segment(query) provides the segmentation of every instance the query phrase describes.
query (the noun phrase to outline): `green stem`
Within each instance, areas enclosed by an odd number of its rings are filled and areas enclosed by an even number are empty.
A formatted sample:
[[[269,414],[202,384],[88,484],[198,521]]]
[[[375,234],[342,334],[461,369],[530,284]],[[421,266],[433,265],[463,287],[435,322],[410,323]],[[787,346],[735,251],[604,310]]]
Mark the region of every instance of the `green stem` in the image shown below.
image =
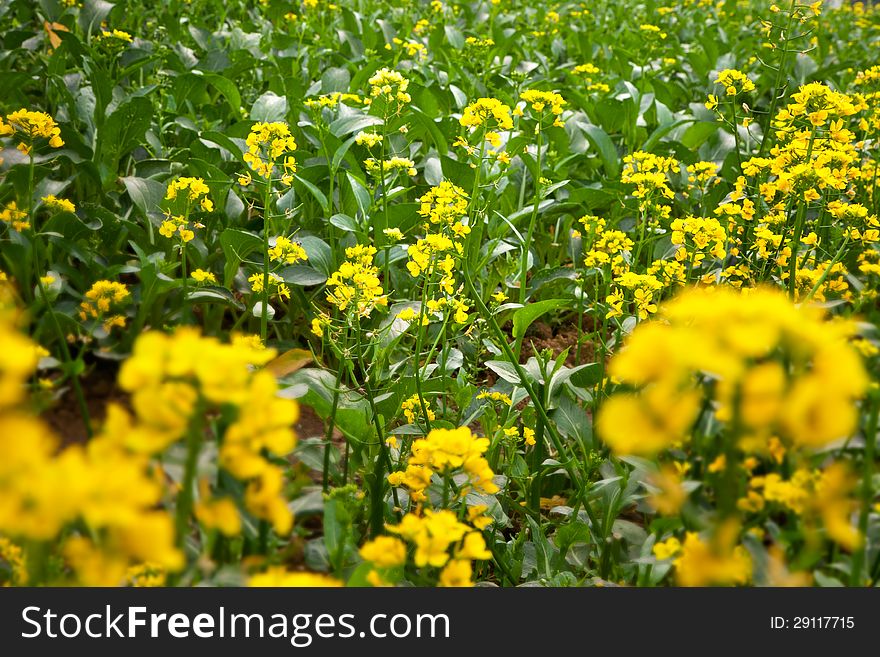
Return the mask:
[[[194,495],[194,486],[203,428],[203,410],[200,404],[195,407],[186,438],[186,455],[180,492],[178,496],[175,517],[175,522],[177,545],[179,549],[184,550],[190,516],[192,511]]]
[[[464,278],[468,291],[473,297],[484,319],[500,345],[505,356],[515,370],[522,386],[526,391],[533,403],[538,415],[543,422],[553,444],[562,459],[562,465],[581,495],[585,495],[586,490],[583,480],[574,465],[574,458],[570,456],[562,438],[548,416],[541,399],[530,382],[528,375],[515,357],[494,317],[478,294],[468,270],[464,268]]]
[[[325,437],[325,448],[323,458],[322,487],[325,494],[329,488],[329,470],[333,431],[335,427],[335,419],[338,408],[340,388],[343,371],[342,363],[340,362],[338,368],[333,394],[330,414]],[[343,343],[343,349],[347,341],[347,329],[346,336]]]
[[[543,132],[539,121],[539,127],[536,157],[536,173],[534,183],[535,187],[534,192],[533,207],[527,232],[526,239],[523,245],[523,252],[520,271],[520,279],[519,304],[525,304],[526,298],[526,279],[528,271],[528,262],[531,245],[536,224],[540,199],[543,138]]]
[[[266,186],[264,199],[263,252],[264,257],[263,270],[263,283],[260,334],[262,343],[266,345],[268,330],[269,278],[269,267],[270,265],[269,252],[270,213],[269,209],[271,193],[271,175],[266,181]]]
[[[27,192],[28,216],[33,232],[33,246],[36,284],[60,346],[66,374],[70,379],[74,392],[87,437],[91,438],[93,434],[88,408],[79,377],[80,373],[75,365],[68,346],[66,338],[54,309],[48,297],[42,278],[42,269],[39,256],[41,249],[41,241],[36,226],[36,220],[33,201],[35,165],[33,155],[33,145],[31,144],[29,155],[28,187]]]
[[[189,323],[190,317],[191,317],[189,304],[188,303],[188,283],[187,260],[187,251],[186,242],[181,242],[181,255],[182,277],[183,309],[184,323]]]
[[[427,292],[430,283],[430,279],[433,273],[436,256],[430,260],[429,269],[425,272],[422,287],[420,310],[417,329],[415,351],[415,383],[420,406],[424,420],[426,430],[425,435],[431,431],[431,425],[428,410],[422,391],[421,360],[421,354],[423,337],[425,329],[424,322],[424,318],[426,314]]]
[[[785,31],[783,49],[773,87],[771,102],[763,130],[762,140],[758,154],[759,157],[763,156],[769,143],[769,137],[771,130],[773,118],[778,102],[780,94],[780,86],[785,69],[787,57],[789,52],[788,48],[789,42],[788,34],[790,33],[794,16],[794,11],[797,0],[791,0],[788,12],[789,18]]]
[[[363,378],[363,383],[377,437],[380,453],[376,460],[373,474],[372,491],[370,505],[370,516],[371,534],[376,537],[384,531],[384,501],[385,473],[390,472],[391,466],[390,458],[385,440],[384,432],[376,406],[369,375],[364,364],[364,353],[362,347],[360,335],[360,325],[355,328],[358,362]],[[396,489],[392,487],[392,492],[395,508],[400,507]]]

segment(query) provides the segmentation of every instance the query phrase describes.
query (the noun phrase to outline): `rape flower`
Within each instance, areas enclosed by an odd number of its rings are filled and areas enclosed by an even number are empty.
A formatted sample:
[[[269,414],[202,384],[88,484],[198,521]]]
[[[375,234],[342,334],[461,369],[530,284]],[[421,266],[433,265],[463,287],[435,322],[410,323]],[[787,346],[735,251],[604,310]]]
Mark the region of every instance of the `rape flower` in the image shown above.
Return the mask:
[[[382,98],[389,102],[393,102],[397,104],[398,108],[405,104],[411,102],[411,97],[407,92],[409,80],[399,73],[386,67],[381,69],[374,74],[368,81],[371,87],[370,94],[372,98]]]
[[[70,201],[66,199],[61,199],[51,194],[46,196],[41,199],[47,208],[57,211],[74,213],[76,209],[75,205]]]
[[[401,407],[403,413],[408,423],[412,424],[416,422],[416,417],[422,413],[422,402],[418,395],[413,395],[402,402]],[[432,421],[436,419],[436,415],[426,404],[427,414],[427,420]]]
[[[353,307],[359,317],[368,317],[376,307],[387,307],[387,300],[378,277],[378,268],[372,263],[376,251],[375,247],[358,245],[346,249],[347,260],[340,265],[339,269],[328,278],[326,285],[328,289],[326,297],[328,302],[338,307],[341,312]]]
[[[410,469],[414,466],[441,474],[448,473],[453,470],[462,470],[467,476],[468,483],[478,492],[492,494],[500,490],[493,480],[494,474],[482,454],[488,449],[489,443],[488,439],[474,437],[468,427],[461,427],[457,429],[432,429],[425,438],[414,441],[408,464]],[[413,482],[408,476],[410,473],[408,468],[405,478],[389,476],[389,481],[405,481],[407,486],[420,494],[430,482],[429,476]]]
[[[367,146],[367,148],[371,148],[381,143],[383,139],[383,135],[373,132],[369,132],[359,131],[355,138],[355,144]]]
[[[599,432],[617,453],[653,453],[685,438],[699,411],[703,393],[689,381],[700,372],[711,373],[718,381],[713,394],[717,406],[716,418],[729,423],[738,414],[743,440],[766,439],[778,432],[800,446],[819,446],[852,433],[858,418],[854,402],[865,390],[867,379],[858,355],[844,340],[853,328],[844,322],[824,322],[820,309],[793,306],[780,293],[759,289],[747,295],[719,290],[689,292],[667,305],[663,314],[670,324],[650,323],[637,327],[627,345],[610,363],[609,374],[642,389],[639,394],[623,393],[611,397],[600,410],[596,424]],[[790,370],[783,370],[773,356],[780,347],[788,354]]]
[[[284,236],[280,236],[275,239],[274,245],[268,250],[269,259],[290,265],[307,260],[308,256],[301,245]]]
[[[289,126],[283,122],[257,122],[251,129],[246,140],[247,151],[243,156],[244,161],[261,177],[268,180],[272,177],[276,164],[281,163],[284,172],[281,177],[281,183],[289,187],[293,181],[293,175],[296,171],[296,161],[292,156],[284,154],[297,150],[296,142],[290,131]]]
[[[732,585],[745,585],[750,581],[752,574],[752,563],[749,554],[742,545],[732,545],[733,533],[730,527],[723,527],[712,542],[705,542],[696,532],[687,532],[679,556],[675,559],[676,579],[681,586]]]
[[[664,541],[655,543],[652,549],[654,556],[659,560],[666,560],[675,556],[680,552],[682,547],[680,541],[674,537],[670,537]]]
[[[473,586],[472,576],[473,570],[469,561],[459,560],[453,560],[442,570],[439,582],[439,586],[444,587],[469,587]]]
[[[339,587],[344,586],[342,582],[330,576],[318,573],[290,571],[280,566],[269,567],[265,572],[253,575],[247,581],[248,587],[297,587],[308,588]]]
[[[743,93],[747,93],[755,90],[755,86],[748,76],[740,71],[733,69],[725,69],[720,72],[714,82],[725,87],[725,92],[727,96],[735,96]]]
[[[177,199],[181,193],[186,201],[187,214],[193,203],[198,202],[200,208],[206,212],[212,212],[214,208],[213,203],[208,195],[210,191],[202,178],[192,177],[179,177],[168,184],[166,191],[165,199],[173,201]]]
[[[290,299],[290,289],[281,276],[271,271],[268,277],[268,292],[270,297],[276,296],[281,299]],[[254,273],[247,279],[251,286],[251,291],[255,294],[261,294],[264,290],[264,275],[261,273]]]
[[[400,566],[404,564],[406,560],[406,546],[404,542],[397,538],[388,536],[379,536],[361,546],[359,553],[364,560],[369,561],[375,566],[381,568],[392,568]]]
[[[206,271],[199,268],[194,270],[190,274],[191,278],[198,283],[203,284],[205,283],[216,284],[217,282],[216,276],[211,272]]]
[[[385,160],[378,160],[374,158],[369,158],[363,162],[368,173],[377,178],[398,172],[402,172],[409,176],[416,176],[417,174],[413,160],[403,157],[395,156]]]
[[[528,90],[520,93],[520,98],[528,104],[533,111],[537,112],[543,117],[545,110],[549,110],[549,114],[554,117],[553,125],[559,127],[564,125],[560,118],[563,112],[563,106],[566,102],[561,95],[555,92],[550,92],[535,90]]]
[[[80,304],[78,315],[83,322],[89,319],[99,319],[103,321],[105,330],[109,331],[112,327],[124,325],[124,318],[118,314],[119,306],[128,300],[130,293],[126,285],[113,281],[101,280],[94,283],[84,296],[84,300]]]
[[[202,479],[199,486],[201,498],[194,508],[194,512],[197,519],[203,526],[209,529],[215,529],[225,536],[232,537],[240,535],[242,524],[238,509],[234,501],[230,497],[215,498],[211,496],[210,489],[207,479]]]
[[[14,128],[14,132],[19,134],[25,139],[18,144],[18,149],[25,155],[30,154],[32,146],[37,138],[47,139],[50,148],[60,148],[65,144],[60,135],[60,129],[53,118],[48,114],[43,112],[21,109],[5,116],[9,126],[3,131],[10,135],[9,128]]]
[[[16,201],[9,201],[0,212],[0,221],[9,225],[18,232],[21,232],[30,229],[31,224],[27,219],[28,214],[18,208]]]
[[[510,107],[504,104],[500,100],[493,98],[481,98],[466,106],[459,121],[462,126],[474,130],[479,127],[484,127],[488,130],[510,130],[513,126]]]
[[[171,239],[177,236],[181,242],[185,244],[193,240],[195,236],[194,232],[190,227],[190,222],[182,215],[180,216],[170,216],[161,223],[159,230],[161,236]]]
[[[485,391],[480,393],[475,397],[479,400],[486,399],[505,404],[509,406],[512,405],[512,400],[508,395],[495,391]]]

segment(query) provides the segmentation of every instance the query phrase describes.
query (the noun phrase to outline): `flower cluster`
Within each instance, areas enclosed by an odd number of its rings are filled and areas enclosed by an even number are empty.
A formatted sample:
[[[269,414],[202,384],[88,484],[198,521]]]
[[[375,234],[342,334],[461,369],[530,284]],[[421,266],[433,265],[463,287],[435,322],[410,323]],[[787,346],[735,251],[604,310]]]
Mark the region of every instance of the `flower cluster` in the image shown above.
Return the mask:
[[[122,583],[129,566],[151,562],[166,571],[177,571],[183,566],[183,555],[175,546],[174,528],[170,516],[159,507],[165,496],[165,485],[151,468],[147,458],[126,446],[126,436],[106,428],[86,445],[71,445],[60,449],[60,442],[41,421],[14,408],[22,399],[24,379],[32,374],[37,364],[36,346],[18,333],[10,322],[15,317],[4,309],[0,316],[0,333],[9,348],[0,362],[0,450],[3,454],[0,472],[0,551],[13,568],[13,575],[21,584],[25,575],[23,561],[40,576],[46,567],[47,543],[63,536],[61,551],[65,566],[59,577],[71,576],[84,585],[116,585]],[[24,552],[9,539],[26,541],[33,553]]]
[[[17,134],[24,139],[18,143],[17,149],[24,154],[29,156],[37,139],[46,139],[50,148],[60,148],[65,144],[60,135],[60,128],[52,117],[44,112],[21,109],[6,116],[6,123],[0,122],[0,137]]]
[[[459,472],[462,476],[457,485],[461,498],[470,490],[492,495],[500,490],[493,480],[494,474],[483,455],[489,447],[489,439],[475,437],[467,426],[456,429],[433,429],[425,438],[414,441],[406,470],[392,473],[387,477],[392,486],[407,486],[413,501],[422,502],[428,499],[425,492],[431,482],[434,473],[454,480]]]
[[[85,294],[79,308],[78,317],[83,321],[91,319],[101,321],[104,328],[108,333],[113,327],[125,327],[125,317],[119,313],[119,306],[129,299],[130,293],[126,285],[118,282],[106,280],[99,280],[93,284]]]
[[[243,505],[254,517],[267,521],[281,535],[289,533],[293,518],[283,496],[284,478],[281,469],[268,456],[283,457],[293,450],[297,439],[292,427],[299,415],[296,402],[278,397],[276,381],[269,371],[252,369],[269,361],[276,355],[273,350],[252,347],[244,341],[228,344],[200,335],[196,329],[179,328],[173,335],[150,331],[138,338],[131,358],[124,363],[119,376],[119,385],[132,395],[133,419],[120,407],[112,407],[107,423],[132,451],[153,455],[187,435],[199,445],[204,437],[193,434],[192,422],[213,407],[233,413],[219,446],[219,465],[237,479],[246,483]],[[210,509],[211,501],[203,499],[204,509]],[[211,516],[203,511],[202,519]]]
[[[398,156],[394,156],[385,160],[381,160],[374,158],[368,158],[363,162],[368,173],[376,178],[381,180],[383,176],[386,177],[395,173],[401,172],[409,176],[416,176],[417,172],[415,168],[415,164],[412,159]]]
[[[742,449],[762,451],[774,435],[801,447],[819,447],[837,439],[846,438],[857,426],[856,400],[864,393],[868,381],[858,353],[846,342],[854,328],[845,322],[825,322],[819,309],[807,306],[795,307],[781,293],[759,288],[746,295],[723,289],[694,290],[668,303],[663,312],[664,321],[640,325],[610,364],[609,373],[625,384],[641,388],[637,393],[621,392],[604,403],[596,422],[601,436],[619,454],[653,454],[684,440],[701,412],[703,396],[709,394],[714,403],[716,418],[729,425]],[[715,383],[707,389],[697,384],[700,377],[710,377]]]
[[[489,131],[504,130],[510,130],[513,126],[510,107],[495,98],[481,98],[465,107],[459,122],[462,126],[474,130],[481,127]]]
[[[378,274],[378,268],[372,263],[376,252],[375,247],[359,245],[346,249],[346,260],[328,279],[326,284],[328,289],[326,297],[328,302],[343,311],[352,308],[359,317],[369,317],[375,308],[387,306],[387,297],[384,293]]]
[[[308,260],[308,255],[300,243],[296,242],[285,236],[279,236],[275,238],[274,245],[269,249],[268,253],[271,260],[289,265]]]
[[[561,95],[555,92],[551,92],[536,90],[528,90],[521,93],[520,97],[531,110],[543,118],[547,111],[553,118],[553,125],[557,127],[563,127],[564,124],[561,118],[565,101]],[[515,113],[522,114],[522,108],[518,108]]]
[[[399,73],[386,67],[379,70],[368,80],[370,87],[370,98],[375,99],[382,98],[389,106],[394,105],[398,111],[405,105],[411,102],[411,96],[407,91],[409,84],[409,80]]]
[[[293,156],[285,154],[296,150],[297,144],[290,132],[289,126],[283,122],[258,122],[251,129],[246,141],[247,151],[243,156],[244,161],[261,177],[270,180],[276,165],[280,161],[283,168],[281,183],[289,187],[293,181],[293,175],[296,171],[296,162]]]
[[[414,566],[421,568],[441,568],[438,582],[440,587],[465,587],[473,585],[472,561],[489,559],[493,556],[487,548],[482,534],[467,524],[460,521],[452,511],[444,509],[439,511],[425,510],[424,515],[406,514],[398,525],[388,526],[387,530],[403,538],[415,547],[413,558]],[[393,557],[399,558],[403,550],[401,545],[390,543],[395,539],[388,537],[381,537],[382,544],[369,543],[364,546],[365,558],[372,557],[378,560],[369,559],[374,565],[387,568],[390,564],[388,557],[379,558],[379,547],[391,548]]]

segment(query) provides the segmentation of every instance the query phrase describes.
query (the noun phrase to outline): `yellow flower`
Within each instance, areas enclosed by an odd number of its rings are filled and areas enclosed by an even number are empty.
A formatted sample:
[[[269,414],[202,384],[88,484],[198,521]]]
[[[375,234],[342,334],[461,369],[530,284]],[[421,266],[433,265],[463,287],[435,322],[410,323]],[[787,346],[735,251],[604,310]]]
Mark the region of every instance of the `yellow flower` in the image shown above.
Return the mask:
[[[310,588],[333,587],[339,587],[343,586],[342,582],[330,576],[318,573],[290,571],[281,566],[269,567],[265,572],[251,576],[246,584],[250,587],[306,587]]]
[[[270,180],[276,164],[281,161],[289,176],[295,169],[295,160],[290,156],[282,157],[289,152],[296,150],[297,144],[287,124],[283,122],[258,122],[252,126],[250,133],[246,139],[247,151],[243,156],[244,161],[261,177]],[[239,184],[250,183],[250,173],[245,176],[239,177]],[[292,184],[292,178],[288,178],[287,182]]]
[[[479,127],[484,127],[488,130],[510,130],[513,126],[510,108],[499,100],[494,98],[481,98],[466,106],[459,121],[462,126],[473,130]]]
[[[284,236],[278,236],[275,240],[273,245],[268,252],[270,259],[281,262],[288,265],[307,260],[308,256],[301,245]]]
[[[74,213],[76,209],[75,205],[70,201],[66,199],[61,199],[51,194],[46,196],[41,199],[47,208],[58,211]]]
[[[472,577],[473,573],[472,567],[470,562],[465,560],[453,560],[444,568],[440,575],[439,586],[444,587],[473,587]]]
[[[673,536],[664,541],[655,543],[652,549],[653,553],[657,559],[662,560],[670,559],[678,554],[681,550],[681,544],[679,540]]]
[[[37,137],[47,139],[50,147],[59,148],[65,144],[60,135],[60,129],[53,118],[47,113],[22,109],[7,115],[6,120],[15,131],[25,137],[27,143],[19,143],[25,147],[25,154],[29,153],[30,146]]]
[[[194,269],[190,274],[191,278],[193,278],[196,282],[201,283],[207,283],[216,284],[217,282],[216,276],[211,272],[206,271],[201,269]]]
[[[403,541],[397,538],[388,536],[379,536],[374,539],[364,544],[359,551],[361,556],[364,560],[369,561],[379,568],[393,568],[404,564],[406,560],[406,547]]]
[[[742,545],[732,545],[735,538],[735,527],[721,527],[717,533],[713,541],[709,543],[703,541],[696,532],[687,532],[680,554],[674,561],[677,581],[682,586],[735,585],[746,585],[752,578],[752,563],[749,554]]]

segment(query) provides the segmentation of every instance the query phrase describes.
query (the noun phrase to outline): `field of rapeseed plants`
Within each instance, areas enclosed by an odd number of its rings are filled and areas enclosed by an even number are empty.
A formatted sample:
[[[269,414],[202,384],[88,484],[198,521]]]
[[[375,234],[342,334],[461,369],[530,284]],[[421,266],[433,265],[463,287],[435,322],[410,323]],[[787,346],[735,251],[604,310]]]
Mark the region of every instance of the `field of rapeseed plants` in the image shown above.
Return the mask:
[[[0,345],[0,583],[12,585],[472,586],[870,585],[880,579],[880,476],[877,471],[880,250],[880,66],[880,12],[860,3],[833,7],[787,0],[540,2],[533,0],[184,0],[8,0],[0,4]]]

